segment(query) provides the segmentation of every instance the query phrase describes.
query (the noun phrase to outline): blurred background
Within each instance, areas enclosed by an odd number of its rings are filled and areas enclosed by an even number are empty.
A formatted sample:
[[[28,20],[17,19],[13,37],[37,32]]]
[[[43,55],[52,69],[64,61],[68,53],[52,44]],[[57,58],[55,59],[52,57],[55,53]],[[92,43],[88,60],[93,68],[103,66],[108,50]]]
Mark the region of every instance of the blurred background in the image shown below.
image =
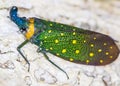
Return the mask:
[[[70,78],[68,81],[64,73],[59,70],[46,60],[42,54],[36,52],[37,48],[36,46],[29,43],[22,50],[29,60],[31,65],[31,68],[29,73],[27,70],[27,66],[24,60],[19,54],[16,49],[17,46],[22,43],[25,39],[23,35],[19,33],[18,28],[8,17],[9,15],[9,11],[12,6],[16,6],[19,8],[18,12],[19,16],[24,17],[22,16],[29,17],[36,17],[47,20],[58,22],[65,24],[72,25],[77,27],[102,33],[110,36],[115,40],[119,41],[117,44],[120,49],[120,29],[119,30],[120,24],[120,0],[0,0],[0,86],[120,86],[120,57],[112,63],[108,65],[100,67],[89,66],[72,63],[59,58],[49,53],[48,54],[51,60],[53,61],[67,72]]]

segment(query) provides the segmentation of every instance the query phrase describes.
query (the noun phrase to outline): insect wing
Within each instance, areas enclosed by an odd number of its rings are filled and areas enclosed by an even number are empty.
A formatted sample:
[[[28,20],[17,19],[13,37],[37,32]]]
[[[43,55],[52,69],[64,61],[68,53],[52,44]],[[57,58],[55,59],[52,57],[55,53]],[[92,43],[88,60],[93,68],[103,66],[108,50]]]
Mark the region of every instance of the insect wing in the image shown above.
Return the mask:
[[[78,28],[61,24],[53,23],[51,22],[46,24],[47,29],[39,35],[39,39],[43,42],[42,43],[41,47],[45,50],[59,57],[69,61],[82,64],[97,65],[104,65],[108,64],[112,62],[118,57],[119,51],[118,46],[117,48],[116,44],[115,44],[113,39],[106,35],[101,34],[96,32],[85,30]]]

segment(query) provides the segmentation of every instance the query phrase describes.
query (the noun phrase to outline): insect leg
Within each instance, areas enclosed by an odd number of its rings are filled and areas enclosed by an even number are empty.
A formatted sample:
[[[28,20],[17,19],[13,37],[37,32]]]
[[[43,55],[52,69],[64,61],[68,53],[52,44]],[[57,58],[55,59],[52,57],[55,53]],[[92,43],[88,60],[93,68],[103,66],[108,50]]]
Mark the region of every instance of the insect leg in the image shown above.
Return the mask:
[[[42,52],[46,59],[55,66],[59,69],[66,74],[67,78],[68,80],[69,78],[69,77],[67,73],[61,68],[49,59],[49,58],[45,52]]]
[[[41,48],[40,47],[37,49],[37,53],[40,53],[41,52]]]
[[[30,64],[28,60],[23,54],[21,51],[21,48],[29,42],[29,40],[25,40],[24,42],[20,44],[17,48],[17,50],[24,59],[28,65],[28,73],[30,69]]]

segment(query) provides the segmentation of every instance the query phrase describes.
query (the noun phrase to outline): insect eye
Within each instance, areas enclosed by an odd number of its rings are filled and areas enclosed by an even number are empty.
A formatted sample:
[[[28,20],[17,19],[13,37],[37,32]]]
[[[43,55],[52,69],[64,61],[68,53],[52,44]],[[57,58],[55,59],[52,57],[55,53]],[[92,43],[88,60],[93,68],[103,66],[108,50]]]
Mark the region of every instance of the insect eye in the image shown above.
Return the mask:
[[[20,31],[22,33],[27,32],[26,28],[21,28]]]

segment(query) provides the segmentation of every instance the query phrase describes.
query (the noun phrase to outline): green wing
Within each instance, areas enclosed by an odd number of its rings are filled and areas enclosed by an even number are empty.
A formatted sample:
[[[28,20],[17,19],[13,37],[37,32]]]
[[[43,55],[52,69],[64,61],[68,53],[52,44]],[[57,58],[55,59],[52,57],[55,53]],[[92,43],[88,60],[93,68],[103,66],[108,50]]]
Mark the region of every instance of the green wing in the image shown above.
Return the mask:
[[[104,65],[113,62],[117,57],[119,53],[119,50],[114,42],[115,41],[111,38],[109,36],[98,33],[91,31],[85,30],[78,28],[66,25],[56,23],[52,22],[47,22],[46,25],[45,31],[41,32],[38,38],[43,43],[39,45],[41,46],[41,48],[57,56],[66,60],[71,61],[77,63],[83,64],[96,65]]]

